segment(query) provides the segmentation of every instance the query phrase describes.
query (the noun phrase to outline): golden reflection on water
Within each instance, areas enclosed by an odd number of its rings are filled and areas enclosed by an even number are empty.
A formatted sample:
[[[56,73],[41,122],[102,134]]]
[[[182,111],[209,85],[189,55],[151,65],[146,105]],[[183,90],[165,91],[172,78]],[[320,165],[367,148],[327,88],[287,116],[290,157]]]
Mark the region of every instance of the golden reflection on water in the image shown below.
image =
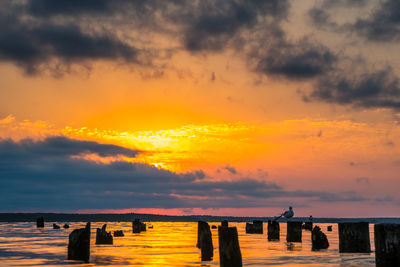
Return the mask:
[[[138,234],[131,233],[131,223],[127,222],[114,223],[107,223],[107,231],[124,230],[125,237],[114,237],[114,245],[95,245],[96,228],[101,227],[103,223],[92,223],[91,236],[91,257],[88,265],[66,260],[67,253],[68,235],[74,229],[84,227],[85,223],[71,223],[71,229],[52,230],[52,223],[46,223],[45,229],[37,229],[34,223],[0,223],[0,266],[115,266],[146,266],[150,267],[159,266],[219,266],[218,237],[217,229],[212,229],[214,249],[214,259],[210,262],[201,262],[199,249],[196,248],[197,236],[197,223],[191,222],[151,222],[154,228]],[[264,235],[245,234],[245,223],[230,223],[230,225],[238,227],[239,239],[244,266],[370,266],[374,266],[374,254],[338,254],[338,236],[336,224],[331,232],[326,232],[327,224],[318,224],[327,235],[330,243],[329,249],[325,251],[311,252],[311,233],[303,230],[303,242],[288,245],[285,241],[286,233],[286,224],[281,222],[281,241],[268,242],[266,236],[266,224],[264,224]],[[374,225],[370,225],[371,239],[371,247],[374,251],[372,232]]]

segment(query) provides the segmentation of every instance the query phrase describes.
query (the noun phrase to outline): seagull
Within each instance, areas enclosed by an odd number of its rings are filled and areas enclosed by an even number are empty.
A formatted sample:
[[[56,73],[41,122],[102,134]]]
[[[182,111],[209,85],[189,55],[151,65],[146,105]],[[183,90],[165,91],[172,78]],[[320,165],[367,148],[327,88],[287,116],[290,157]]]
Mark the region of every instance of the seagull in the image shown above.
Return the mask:
[[[274,222],[275,221],[281,218],[281,217],[285,217],[287,219],[292,218],[294,216],[294,212],[292,206],[289,206],[289,210],[288,210],[283,213],[278,217],[274,218]]]

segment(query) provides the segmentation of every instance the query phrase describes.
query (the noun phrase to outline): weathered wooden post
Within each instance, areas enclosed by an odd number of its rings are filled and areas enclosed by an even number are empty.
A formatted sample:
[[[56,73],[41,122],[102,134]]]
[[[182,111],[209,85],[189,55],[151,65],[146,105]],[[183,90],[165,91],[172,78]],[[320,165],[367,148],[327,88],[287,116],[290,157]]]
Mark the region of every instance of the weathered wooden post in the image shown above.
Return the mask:
[[[141,222],[140,223],[140,219],[135,219],[132,223],[132,232],[135,233],[140,233],[142,231],[146,231],[146,224]]]
[[[114,237],[123,237],[124,235],[123,230],[115,230],[114,233]]]
[[[329,247],[329,243],[326,235],[321,231],[320,227],[317,226],[316,225],[312,231],[312,250],[314,251],[322,249],[326,249]]]
[[[242,258],[238,238],[238,233],[236,227],[226,227],[221,226],[218,227],[219,241],[219,245],[220,267],[242,267]]]
[[[287,222],[287,242],[302,242],[302,222],[300,221],[291,221]]]
[[[89,262],[90,254],[90,222],[88,222],[85,228],[77,229],[76,229],[70,233],[69,237],[68,252],[68,260],[79,260],[87,262]]]
[[[227,220],[223,220],[221,223],[221,227],[228,227],[228,221]]]
[[[146,223],[142,223],[141,221],[141,224],[140,231],[146,231]]]
[[[246,233],[257,234],[263,234],[263,222],[259,220],[253,220],[253,223],[246,223]]]
[[[44,217],[41,217],[37,218],[36,223],[37,221],[37,228],[43,228],[44,226]]]
[[[376,266],[381,267],[400,266],[400,224],[375,224],[374,229],[375,251]]]
[[[368,253],[371,251],[370,247],[369,226],[368,222],[354,222],[352,223],[339,223],[339,252],[342,253],[350,252],[353,253]]]
[[[275,221],[268,220],[268,241],[279,241],[280,239],[280,229],[279,222]]]
[[[111,232],[107,232],[106,229],[107,224],[104,224],[101,229],[99,228],[97,228],[96,233],[96,244],[113,244],[113,237],[111,234]]]
[[[213,251],[212,236],[209,224],[206,222],[202,221],[198,221],[198,239],[196,247],[197,246],[200,250],[201,248],[201,257],[202,261],[208,261],[212,260],[213,256]]]
[[[328,225],[330,226],[327,226],[327,231],[331,232],[332,230],[332,225]]]

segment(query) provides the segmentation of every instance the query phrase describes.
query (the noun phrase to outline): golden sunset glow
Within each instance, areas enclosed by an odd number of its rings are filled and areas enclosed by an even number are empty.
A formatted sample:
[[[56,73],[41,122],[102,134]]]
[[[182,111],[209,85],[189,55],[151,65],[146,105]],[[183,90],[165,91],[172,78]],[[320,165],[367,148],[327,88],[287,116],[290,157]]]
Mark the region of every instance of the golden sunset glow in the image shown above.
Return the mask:
[[[217,214],[221,211],[238,214],[274,211],[278,206],[298,205],[299,214],[327,214],[333,206],[338,213],[351,214],[351,207],[368,217],[371,204],[379,214],[398,215],[400,199],[395,188],[399,188],[400,136],[400,78],[397,27],[387,34],[372,27],[387,20],[376,17],[397,10],[388,4],[369,1],[330,1],[320,0],[306,3],[294,1],[199,1],[189,5],[184,1],[121,1],[107,1],[97,6],[80,7],[65,1],[49,4],[44,0],[7,2],[0,4],[0,19],[4,18],[0,34],[5,43],[0,44],[0,152],[3,159],[0,166],[7,166],[6,192],[11,192],[5,210],[13,209],[13,203],[28,203],[23,207],[35,209],[36,204],[25,199],[37,194],[51,182],[51,188],[46,192],[52,196],[65,196],[78,190],[76,201],[89,202],[93,196],[107,195],[103,204],[70,207],[68,202],[59,205],[72,210],[151,210],[182,215],[187,208],[194,212]],[[13,191],[15,180],[29,188],[29,194]],[[391,29],[391,23],[378,29]],[[60,187],[70,190],[59,192]],[[48,209],[58,209],[47,204]]]

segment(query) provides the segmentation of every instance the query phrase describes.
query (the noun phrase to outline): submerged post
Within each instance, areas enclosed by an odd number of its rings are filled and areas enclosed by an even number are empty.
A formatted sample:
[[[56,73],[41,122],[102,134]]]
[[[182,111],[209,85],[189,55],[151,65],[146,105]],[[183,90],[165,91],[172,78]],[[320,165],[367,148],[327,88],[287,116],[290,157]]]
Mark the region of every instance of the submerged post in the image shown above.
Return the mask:
[[[68,252],[68,260],[79,260],[87,262],[89,262],[90,254],[90,222],[88,222],[85,228],[77,229],[76,229],[70,233],[69,237]]]
[[[36,223],[37,221],[37,228],[43,228],[44,226],[44,217],[41,217],[37,218]]]
[[[375,251],[376,266],[379,267],[400,266],[400,224],[375,224],[374,229]]]
[[[315,251],[322,249],[326,249],[329,247],[329,243],[326,235],[321,231],[320,227],[316,226],[315,226],[312,231],[312,250]]]
[[[253,223],[246,223],[246,233],[259,234],[263,234],[263,222],[260,220],[253,220]]]
[[[96,233],[96,244],[113,244],[113,237],[111,233],[112,232],[107,232],[106,229],[107,224],[104,224],[101,229],[99,228],[97,228]]]
[[[350,252],[355,253],[368,253],[371,251],[370,247],[369,226],[368,222],[355,222],[351,223],[338,223],[339,233],[339,252],[342,253]]]
[[[275,221],[268,220],[268,241],[279,241],[280,239],[280,227],[279,222]]]
[[[212,236],[209,224],[206,222],[202,221],[198,221],[198,239],[197,244],[196,246],[201,249],[201,257],[202,261],[208,261],[212,260],[213,256],[213,251]]]
[[[302,222],[300,221],[291,221],[287,222],[287,242],[302,242]]]
[[[236,227],[226,227],[221,226],[218,227],[219,241],[219,245],[220,267],[242,267],[242,258],[238,238],[238,233]]]
[[[140,233],[142,231],[146,231],[146,224],[141,222],[140,223],[140,219],[135,219],[132,223],[132,232],[135,233]]]

